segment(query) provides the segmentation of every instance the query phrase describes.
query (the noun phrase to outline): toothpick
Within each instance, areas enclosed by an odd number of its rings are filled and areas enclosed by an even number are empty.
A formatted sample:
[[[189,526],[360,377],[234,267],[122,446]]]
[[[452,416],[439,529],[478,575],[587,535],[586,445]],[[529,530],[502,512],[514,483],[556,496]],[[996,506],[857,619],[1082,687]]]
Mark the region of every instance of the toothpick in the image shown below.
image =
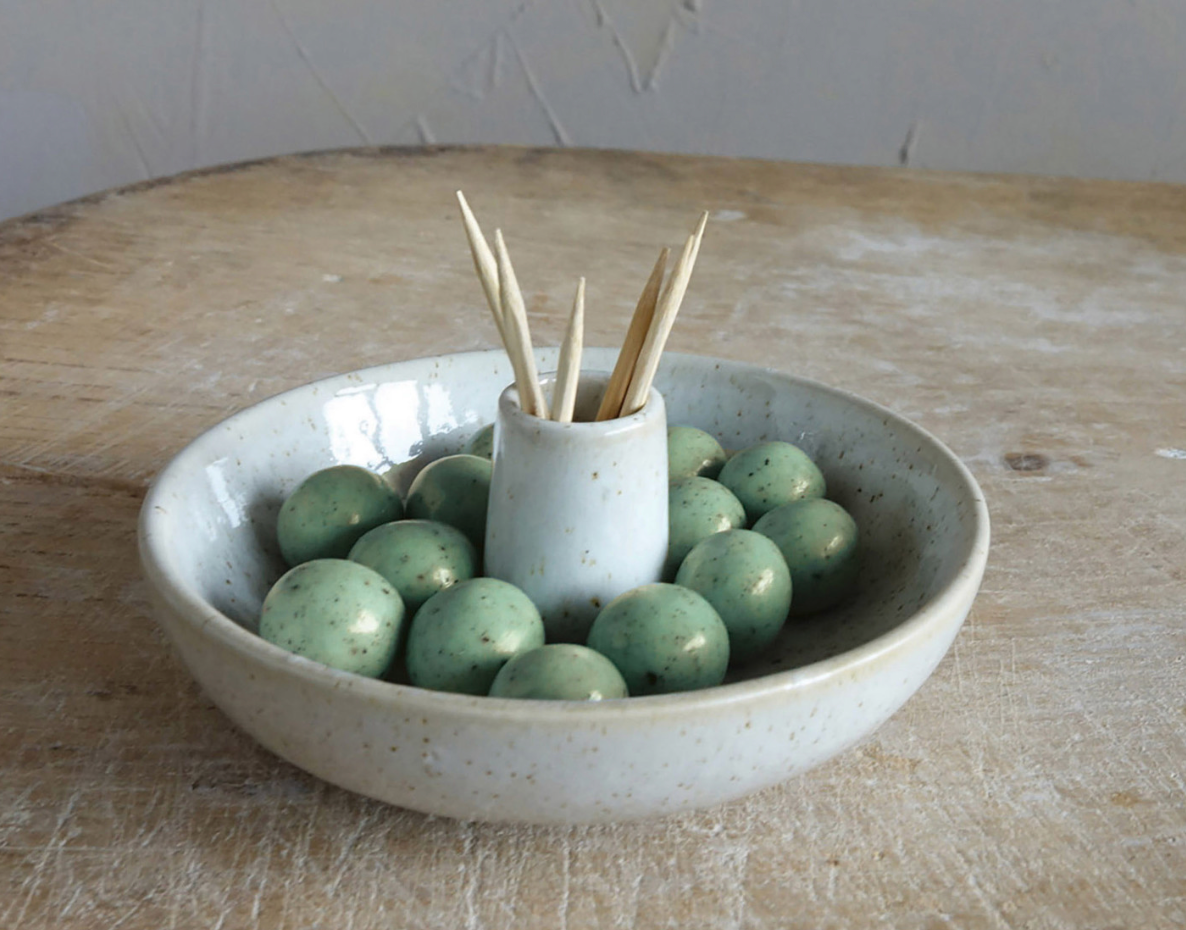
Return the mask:
[[[579,280],[571,316],[560,352],[556,380],[553,397],[553,417],[556,421],[567,423],[572,421],[579,379],[583,345],[584,321],[585,278],[581,276]]]
[[[470,246],[476,273],[480,281],[501,340],[506,347],[507,341],[501,304],[499,280],[496,260],[462,192],[458,190],[456,194]]]
[[[708,216],[706,211],[701,217],[695,232],[688,238],[683,251],[657,307],[637,362],[619,415],[628,416],[640,410],[646,402],[658,367],[659,361],[689,283]]]
[[[507,336],[507,348],[514,368],[522,406],[529,413],[544,419],[548,419],[548,408],[539,383],[538,371],[535,362],[524,302],[500,229],[495,230],[496,259],[503,318]]]
[[[664,272],[670,249],[663,248],[639,298],[630,324],[610,379],[596,415],[597,422],[618,417],[640,351],[654,315]]]

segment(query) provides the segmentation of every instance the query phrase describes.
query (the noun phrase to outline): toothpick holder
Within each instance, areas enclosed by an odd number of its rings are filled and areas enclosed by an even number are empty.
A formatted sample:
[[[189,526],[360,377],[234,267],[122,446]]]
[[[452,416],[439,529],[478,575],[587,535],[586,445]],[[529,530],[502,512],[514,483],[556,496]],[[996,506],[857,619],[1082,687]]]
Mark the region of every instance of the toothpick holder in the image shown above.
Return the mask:
[[[532,416],[521,408],[517,389],[512,384],[500,395],[494,434],[494,464],[489,503],[485,549],[485,574],[516,584],[533,600],[544,618],[548,641],[583,642],[600,608],[626,590],[660,580],[668,545],[668,474],[665,407],[662,396],[653,388],[645,405],[634,415],[601,422],[592,422],[609,377],[606,373],[582,372],[573,423],[561,423]]]

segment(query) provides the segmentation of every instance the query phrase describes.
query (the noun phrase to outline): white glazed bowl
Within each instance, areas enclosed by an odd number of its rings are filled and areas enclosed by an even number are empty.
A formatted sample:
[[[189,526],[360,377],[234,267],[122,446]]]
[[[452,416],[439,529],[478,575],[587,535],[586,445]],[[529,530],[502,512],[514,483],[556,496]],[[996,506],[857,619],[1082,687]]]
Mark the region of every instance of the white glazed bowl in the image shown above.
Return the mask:
[[[493,420],[499,394],[513,376],[502,352],[480,352],[425,359],[366,369],[302,386],[244,410],[197,438],[160,473],[141,510],[140,553],[162,626],[201,686],[225,713],[269,750],[329,782],[400,806],[463,819],[564,823],[622,820],[671,813],[737,798],[816,766],[874,731],[918,689],[945,653],[970,609],[985,567],[989,540],[988,511],[974,478],[949,450],[924,430],[870,402],[816,383],[735,362],[668,354],[657,381],[672,424],[699,425],[733,448],[775,438],[793,441],[815,458],[828,480],[829,496],[853,512],[862,533],[859,593],[847,606],[812,619],[791,622],[761,663],[733,673],[723,686],[701,691],[590,704],[493,699],[437,692],[354,676],[285,652],[252,633],[263,597],[283,569],[275,543],[274,522],[284,496],[308,474],[334,463],[350,463],[380,470],[414,459],[396,474],[405,483],[420,464],[458,450],[471,433]],[[609,370],[617,352],[589,348],[585,368]],[[539,351],[540,368],[554,367],[555,350]]]

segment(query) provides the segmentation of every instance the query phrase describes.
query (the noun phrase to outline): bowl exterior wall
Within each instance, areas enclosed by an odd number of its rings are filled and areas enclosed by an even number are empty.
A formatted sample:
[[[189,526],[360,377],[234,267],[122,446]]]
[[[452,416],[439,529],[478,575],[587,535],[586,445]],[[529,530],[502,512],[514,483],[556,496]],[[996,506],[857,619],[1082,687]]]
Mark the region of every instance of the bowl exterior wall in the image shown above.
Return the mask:
[[[653,715],[638,714],[609,726],[589,714],[546,720],[526,726],[518,718],[495,722],[444,701],[437,707],[405,703],[405,686],[393,685],[385,699],[365,692],[348,679],[333,689],[312,685],[298,674],[259,663],[194,627],[158,593],[153,593],[157,618],[201,688],[228,717],[270,751],[331,784],[399,806],[463,820],[557,824],[615,822],[673,814],[736,799],[811,769],[868,736],[916,692],[946,652],[971,606],[974,591],[908,649],[893,650],[856,669],[813,679],[738,707],[730,704],[692,715],[658,707]],[[294,667],[307,662],[293,655]]]

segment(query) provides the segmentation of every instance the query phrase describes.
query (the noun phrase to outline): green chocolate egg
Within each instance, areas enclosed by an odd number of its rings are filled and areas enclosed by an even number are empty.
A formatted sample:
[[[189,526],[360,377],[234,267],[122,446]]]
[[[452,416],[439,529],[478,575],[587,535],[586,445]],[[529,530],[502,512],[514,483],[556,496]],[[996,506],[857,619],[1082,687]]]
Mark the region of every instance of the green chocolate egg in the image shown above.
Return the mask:
[[[283,575],[270,590],[263,603],[259,630],[262,638],[293,653],[338,669],[369,677],[379,677],[392,662],[398,646],[405,609],[399,594],[383,577],[369,568],[351,561],[334,559],[318,559],[300,564]]]
[[[540,613],[525,593],[509,583],[491,578],[477,578],[455,584],[430,598],[415,615],[408,636],[406,662],[410,680],[416,686],[437,690],[486,695],[500,669],[511,658],[542,646],[546,638]]]
[[[668,553],[663,577],[668,580],[673,579],[682,561],[696,544],[713,534],[746,526],[746,514],[741,502],[722,484],[707,478],[691,477],[672,482],[669,487],[669,530]]]
[[[398,494],[382,477],[361,467],[340,465],[318,471],[304,480],[283,503],[277,522],[277,538],[282,556],[289,565],[296,565],[313,559],[326,558],[344,559],[355,542],[371,528],[401,518],[403,508]]]
[[[493,446],[494,424],[489,424],[476,432],[465,445],[463,452],[489,460],[493,460]]]
[[[702,430],[693,427],[677,426],[667,430],[669,477],[670,481],[699,476],[716,479],[726,461],[726,453],[714,437]]]
[[[650,584],[629,591],[612,600],[596,617],[588,638],[588,646],[605,656],[618,668],[632,696],[678,692],[714,686],[723,680],[729,660],[728,632],[719,615],[707,600],[694,591],[671,584]]]
[[[504,665],[495,678],[489,693],[493,697],[554,700],[597,701],[605,699],[626,698],[628,694],[626,683],[614,665],[606,657],[584,646],[573,644],[550,644],[514,657]]]
[[[718,480],[732,491],[744,506],[750,525],[772,509],[797,500],[823,497],[826,492],[825,480],[819,469],[803,451],[790,443],[775,441],[761,443],[742,450],[732,457],[721,470]]]
[[[809,499],[782,506],[763,516],[754,527],[755,531],[767,536],[778,546],[788,564],[793,584],[792,616],[805,615],[835,606],[854,590],[858,566],[857,550],[858,528],[852,517],[839,505],[825,499]]]
[[[480,553],[484,545],[487,509],[492,469],[492,462],[474,455],[460,454],[445,457],[429,463],[414,479],[409,489],[407,500],[407,515],[412,518],[438,521],[455,527],[463,532]]]
[[[458,582],[476,577],[479,569],[477,553],[473,545],[462,531],[443,523],[424,520],[404,520],[383,525],[369,531],[354,545],[349,554],[350,559],[375,570],[398,590],[410,617],[433,595]]]
[[[676,583],[699,593],[714,607],[728,630],[731,660],[737,665],[755,657],[776,638],[785,623],[792,601],[792,580],[786,562],[777,546],[771,539],[754,531],[739,529],[712,535],[695,546],[683,562],[676,577]]]

